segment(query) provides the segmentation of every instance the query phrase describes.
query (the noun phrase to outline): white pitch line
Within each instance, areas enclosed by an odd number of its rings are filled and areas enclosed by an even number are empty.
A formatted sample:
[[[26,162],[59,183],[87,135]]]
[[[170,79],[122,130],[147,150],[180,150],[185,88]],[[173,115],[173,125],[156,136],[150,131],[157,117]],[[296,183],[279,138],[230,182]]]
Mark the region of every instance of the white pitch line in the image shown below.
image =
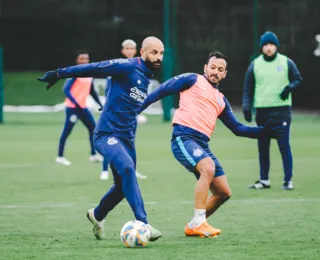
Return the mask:
[[[30,163],[20,164],[16,163],[18,164],[12,164],[0,163],[0,169],[4,169],[19,168],[30,168],[39,166],[39,164],[35,163]]]
[[[0,204],[0,209],[16,209],[29,208],[33,209],[52,208],[61,208],[81,206],[96,206],[96,203],[91,203],[87,204],[83,203],[42,203],[38,204],[25,205],[19,204]],[[248,199],[230,200],[229,204],[232,203],[239,204],[237,203],[252,204],[263,204],[286,203],[309,203],[320,202],[320,198],[300,198],[296,199],[292,198],[286,199]],[[144,203],[147,205],[168,204],[178,205],[189,204],[193,204],[193,201],[158,201],[160,202],[152,201],[148,201]],[[127,205],[127,202],[121,202],[120,205]]]

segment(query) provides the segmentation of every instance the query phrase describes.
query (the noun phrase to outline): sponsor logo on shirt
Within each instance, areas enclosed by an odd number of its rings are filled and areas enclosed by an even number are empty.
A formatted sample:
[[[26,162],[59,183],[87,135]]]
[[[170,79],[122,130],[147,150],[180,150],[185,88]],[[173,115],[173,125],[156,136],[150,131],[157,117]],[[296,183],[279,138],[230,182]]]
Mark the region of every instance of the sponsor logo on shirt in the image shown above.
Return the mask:
[[[108,145],[114,145],[118,143],[118,141],[114,138],[116,137],[112,137],[108,138],[108,142],[107,140]]]
[[[177,81],[179,78],[183,78],[188,76],[194,73],[183,73],[185,74],[181,74],[179,75],[174,77]]]
[[[117,64],[129,63],[129,60],[127,59],[112,59],[114,60],[110,60],[110,64],[112,64],[119,63]]]
[[[146,98],[147,98],[147,94],[143,92],[136,87],[133,87],[129,90],[131,91],[130,93],[130,97],[142,103],[143,103]]]

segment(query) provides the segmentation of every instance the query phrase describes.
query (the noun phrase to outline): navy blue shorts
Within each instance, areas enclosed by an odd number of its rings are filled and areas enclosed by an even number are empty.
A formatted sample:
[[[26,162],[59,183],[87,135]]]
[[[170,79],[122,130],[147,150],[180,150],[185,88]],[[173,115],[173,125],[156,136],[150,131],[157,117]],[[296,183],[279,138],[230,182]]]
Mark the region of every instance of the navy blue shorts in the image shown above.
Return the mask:
[[[218,160],[212,153],[209,148],[208,144],[193,139],[179,136],[172,140],[171,144],[171,148],[174,155],[177,160],[189,171],[194,173],[197,178],[200,178],[199,173],[195,172],[195,168],[198,162],[207,157],[211,157],[215,164],[215,169],[216,169],[214,177],[218,177],[224,175],[225,175],[223,168]]]

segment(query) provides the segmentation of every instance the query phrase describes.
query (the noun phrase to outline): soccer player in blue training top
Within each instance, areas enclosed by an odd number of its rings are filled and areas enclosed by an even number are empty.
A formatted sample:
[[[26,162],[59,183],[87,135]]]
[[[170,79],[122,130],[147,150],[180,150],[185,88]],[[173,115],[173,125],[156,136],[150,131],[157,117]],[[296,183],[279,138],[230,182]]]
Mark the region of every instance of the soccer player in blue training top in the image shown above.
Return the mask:
[[[163,43],[157,37],[148,37],[142,42],[141,57],[130,59],[118,59],[86,64],[49,71],[42,77],[37,79],[44,82],[48,82],[47,90],[60,79],[72,77],[105,77],[112,76],[112,85],[109,91],[106,104],[96,126],[94,133],[94,142],[96,150],[110,163],[114,179],[114,184],[102,198],[99,205],[96,208],[88,210],[87,216],[93,225],[93,231],[96,238],[103,239],[103,223],[105,218],[110,211],[125,198],[126,198],[137,220],[146,223],[151,234],[150,241],[154,241],[161,237],[161,233],[149,224],[147,218],[142,197],[135,173],[136,167],[136,154],[134,141],[137,124],[136,118],[142,104],[147,96],[147,90],[150,80],[153,76],[155,70],[161,67],[164,51]]]
[[[93,116],[87,107],[86,102],[88,96],[91,95],[93,98],[100,106],[102,109],[102,105],[99,99],[98,95],[94,89],[93,82],[93,78],[87,77],[89,78],[71,78],[66,80],[63,89],[66,97],[65,101],[66,109],[66,117],[64,127],[60,137],[58,152],[58,157],[56,158],[56,162],[63,165],[68,166],[72,163],[64,157],[64,150],[66,141],[78,119],[80,119],[87,128],[89,133],[89,138],[91,150],[91,154],[89,158],[90,162],[102,162],[101,156],[97,154],[93,144],[93,133],[95,126],[95,121]],[[90,60],[88,52],[81,52],[77,55],[76,62],[78,64],[87,64]]]
[[[136,54],[137,50],[136,48],[136,44],[133,40],[129,39],[127,39],[122,42],[122,47],[121,54],[122,54],[124,58],[134,58]],[[105,160],[103,163],[103,169],[100,175],[100,179],[103,180],[108,180],[109,176],[108,167],[108,162]],[[105,96],[107,97],[110,86],[111,88],[112,78],[110,77],[108,77],[105,91]],[[148,177],[147,176],[142,174],[137,171],[136,172],[136,177],[140,179],[145,179]]]
[[[171,145],[172,151],[175,157],[188,171],[193,172],[198,180],[195,189],[195,206],[194,217],[185,227],[185,236],[214,237],[220,234],[221,230],[215,228],[208,224],[206,219],[211,215],[225,202],[231,197],[231,191],[223,169],[217,158],[210,150],[208,143],[215,128],[218,117],[235,135],[252,138],[257,138],[267,134],[271,131],[275,131],[275,134],[280,135],[283,133],[283,129],[274,128],[270,121],[263,127],[249,127],[242,124],[236,119],[226,98],[218,89],[218,85],[227,76],[227,64],[226,57],[218,51],[210,53],[204,66],[204,75],[200,75],[195,73],[188,73],[180,75],[168,80],[146,98],[144,103],[141,108],[141,111],[151,104],[168,95],[176,93],[180,93],[180,102],[179,107],[175,112],[173,119],[173,131]],[[208,196],[209,190],[213,195]]]

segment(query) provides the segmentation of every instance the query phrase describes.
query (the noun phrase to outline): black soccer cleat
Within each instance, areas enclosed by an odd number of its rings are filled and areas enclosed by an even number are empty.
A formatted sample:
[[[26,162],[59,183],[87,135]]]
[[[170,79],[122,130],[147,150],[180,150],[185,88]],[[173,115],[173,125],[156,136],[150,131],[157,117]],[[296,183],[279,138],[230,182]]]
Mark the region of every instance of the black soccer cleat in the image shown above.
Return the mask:
[[[252,185],[248,186],[248,188],[253,189],[268,189],[272,186],[271,185],[267,185],[261,182],[260,181],[259,179],[258,181],[257,181]]]

